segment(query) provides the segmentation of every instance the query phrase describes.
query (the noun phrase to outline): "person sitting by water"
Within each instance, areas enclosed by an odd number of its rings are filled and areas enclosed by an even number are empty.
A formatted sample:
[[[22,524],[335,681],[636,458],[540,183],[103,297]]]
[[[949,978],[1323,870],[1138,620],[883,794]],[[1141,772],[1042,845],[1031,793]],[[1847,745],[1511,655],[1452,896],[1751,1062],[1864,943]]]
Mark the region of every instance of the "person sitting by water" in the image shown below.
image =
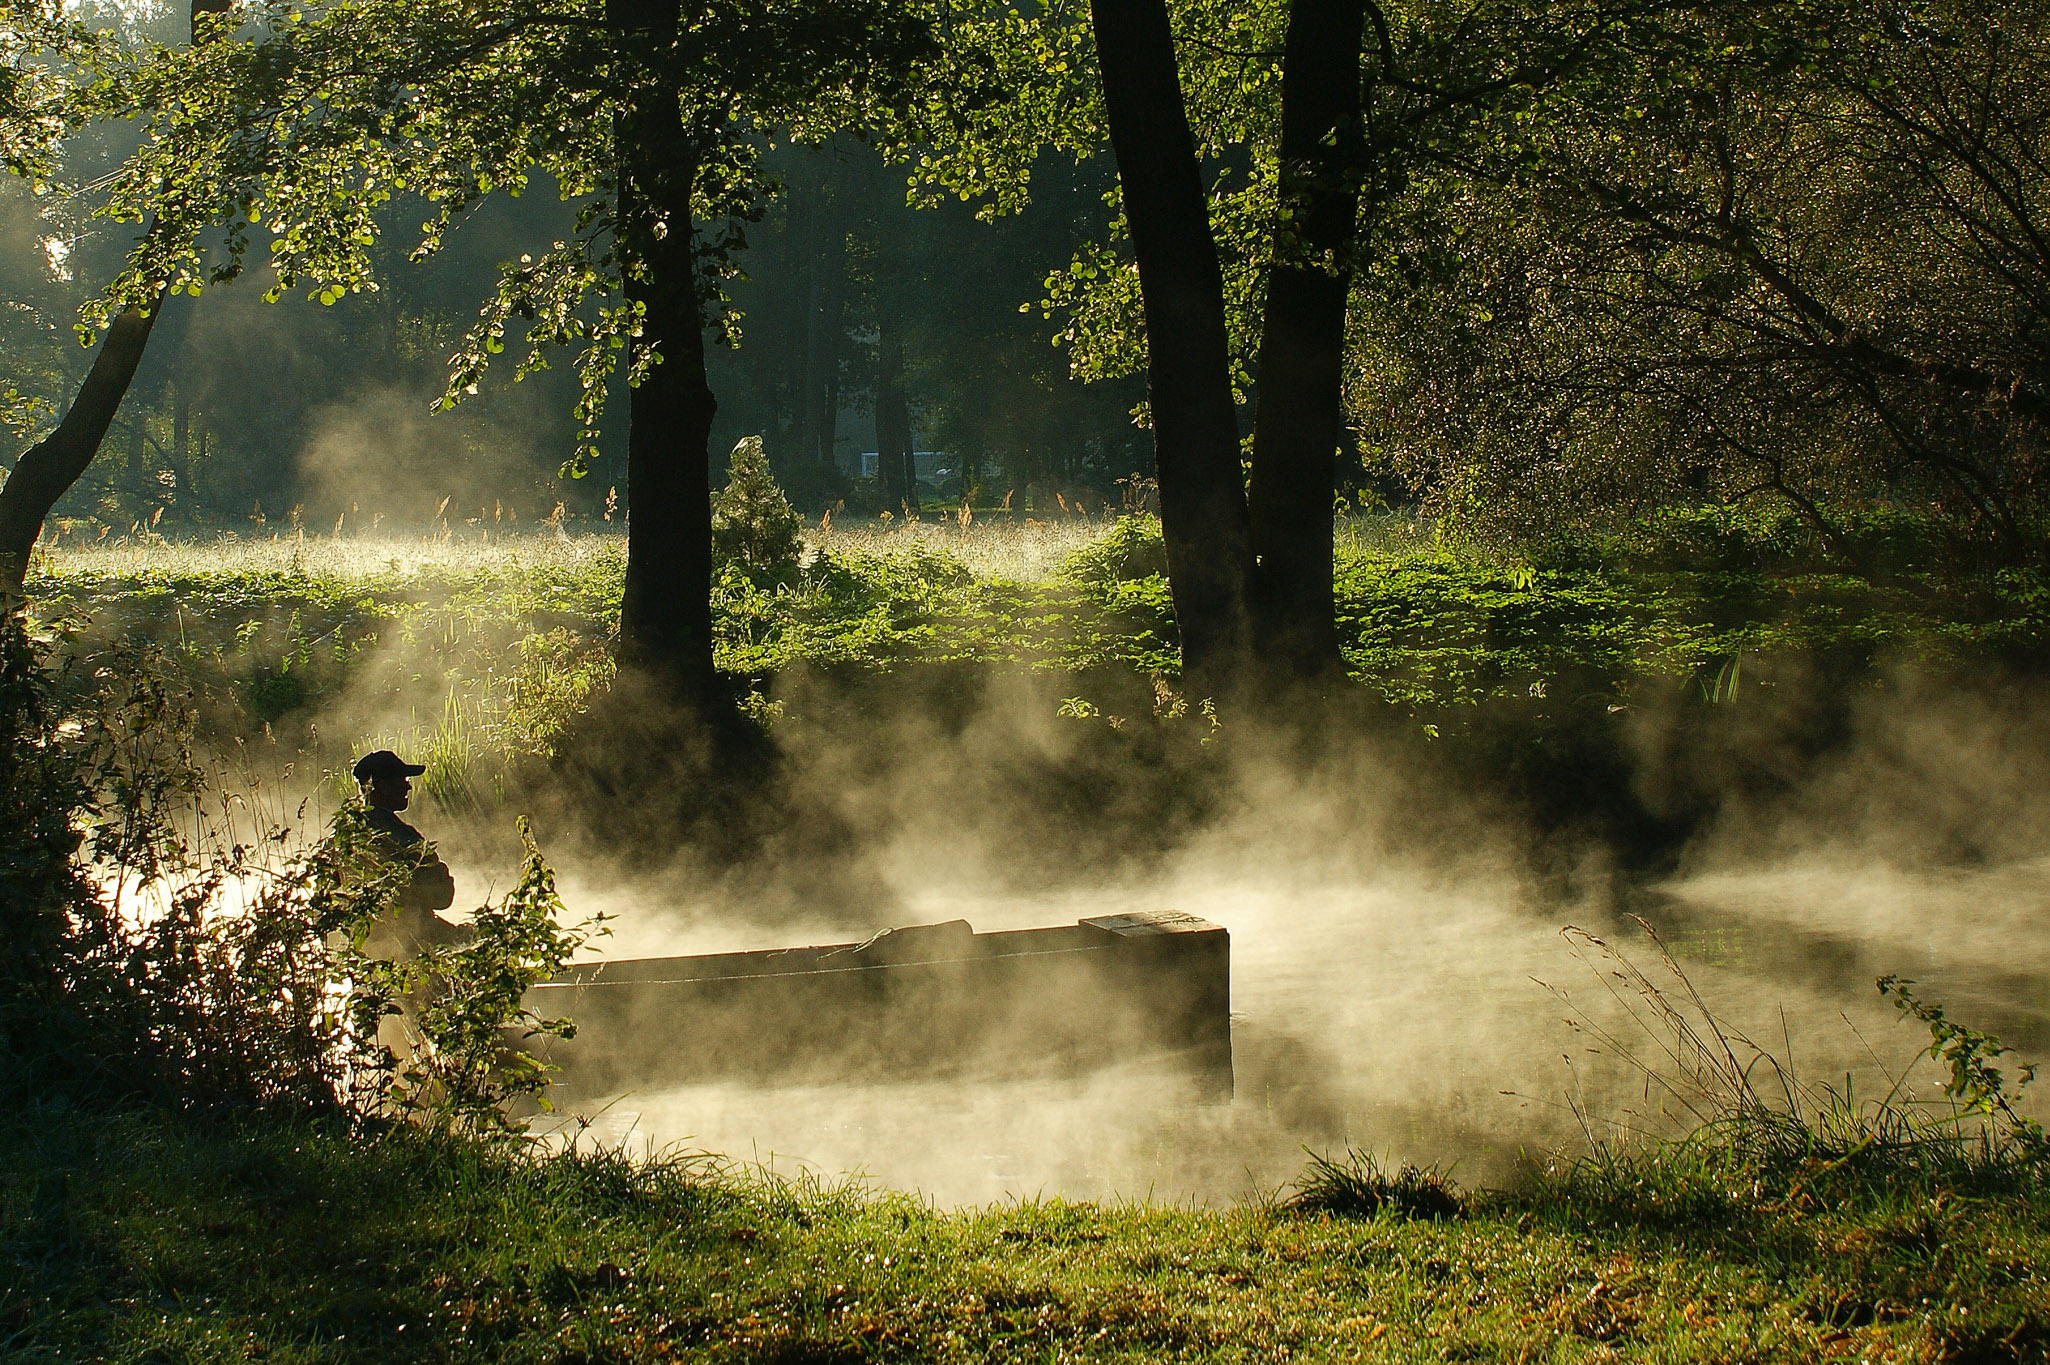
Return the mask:
[[[367,808],[366,821],[380,857],[413,870],[393,913],[377,922],[364,946],[371,955],[395,960],[413,957],[431,945],[469,943],[475,936],[470,926],[453,923],[435,914],[454,903],[454,878],[429,841],[398,814],[409,806],[411,779],[425,772],[424,766],[407,763],[391,750],[379,750],[360,757],[352,769]]]

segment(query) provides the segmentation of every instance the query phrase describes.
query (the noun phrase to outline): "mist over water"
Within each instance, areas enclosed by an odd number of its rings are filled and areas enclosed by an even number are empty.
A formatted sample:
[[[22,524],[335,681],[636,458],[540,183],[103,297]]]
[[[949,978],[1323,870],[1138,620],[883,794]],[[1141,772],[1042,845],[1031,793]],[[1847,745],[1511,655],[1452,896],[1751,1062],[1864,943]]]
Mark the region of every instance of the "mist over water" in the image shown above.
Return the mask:
[[[1873,986],[1887,972],[1914,978],[1920,994],[2039,1058],[2050,1049],[2050,856],[1904,864],[1882,829],[1749,856],[1711,837],[1683,876],[1661,880],[1592,876],[1572,892],[1527,874],[1510,834],[1453,802],[1379,787],[1386,775],[1342,764],[1304,777],[1263,765],[1241,772],[1232,808],[1157,860],[1120,874],[1050,877],[1046,889],[987,869],[987,844],[940,860],[882,847],[866,863],[868,900],[796,907],[767,924],[714,884],[564,880],[572,907],[602,904],[618,916],[604,955],[631,958],[861,940],[879,927],[968,918],[978,931],[1039,927],[1134,910],[1173,909],[1200,916],[1232,932],[1235,1098],[1208,1104],[1184,1079],[1140,1065],[1062,1079],[1002,1072],[857,1085],[709,1085],[627,1095],[586,1110],[594,1139],[641,1149],[703,1149],[829,1180],[854,1174],[949,1205],[1046,1196],[1219,1202],[1271,1194],[1302,1172],[1305,1152],[1358,1148],[1387,1162],[1449,1167],[1467,1185],[1507,1184],[1532,1163],[1632,1132],[1675,1134],[1692,1122],[1644,1073],[1676,1076],[1666,1038],[1631,1021],[1639,1000],[1596,950],[1578,949],[1560,930],[1575,924],[1625,952],[1677,1000],[1691,987],[1729,1028],[1790,1063],[1796,1088],[1850,1081],[1859,1096],[1884,1093],[1928,1042]],[[1421,822],[1452,833],[1424,854],[1398,832]],[[1686,974],[1686,984],[1666,973],[1637,916],[1655,929]],[[1939,1073],[1924,1060],[1907,1093],[1933,1099]],[[1608,1029],[1632,1056],[1604,1044],[1593,1030]]]
[[[518,862],[512,815],[528,809],[571,913],[615,916],[597,951],[619,959],[856,942],[884,928],[966,918],[979,932],[1052,926],[1135,910],[1179,909],[1230,930],[1236,1096],[1219,1105],[1179,1076],[1140,1065],[1065,1078],[999,1066],[879,1084],[706,1085],[583,1104],[591,1139],[647,1149],[698,1148],[832,1179],[854,1173],[949,1204],[1043,1195],[1221,1201],[1272,1192],[1302,1172],[1305,1147],[1450,1168],[1467,1185],[1512,1181],[1528,1163],[1631,1128],[1670,1133],[1690,1125],[1636,1063],[1673,1074],[1657,1038],[1630,1023],[1631,991],[1559,932],[1574,924],[1619,947],[1675,993],[1635,915],[1652,924],[1711,1010],[1792,1065],[1799,1082],[1882,1093],[1928,1042],[1874,990],[1874,978],[1897,972],[1962,1022],[1997,1033],[2026,1059],[2050,1059],[2050,711],[2029,687],[1973,691],[1903,674],[1858,700],[1829,752],[1798,767],[1788,737],[1804,709],[1740,713],[1717,763],[1799,773],[1764,799],[1753,788],[1700,830],[1670,878],[1622,876],[1590,842],[1575,876],[1534,871],[1532,833],[1489,792],[1465,791],[1369,736],[1333,735],[1309,758],[1232,733],[1204,799],[1169,810],[1174,791],[1118,778],[1119,752],[1084,742],[1089,727],[1055,714],[1074,677],[980,667],[973,698],[939,705],[929,682],[786,676],[775,685],[789,712],[774,728],[799,802],[740,864],[712,864],[681,845],[624,862],[594,829],[621,815],[561,770],[540,769],[506,806],[458,814],[423,800],[410,815],[456,869],[460,910],[509,885]],[[294,771],[307,790],[353,741],[407,743],[436,712],[443,682],[420,643],[394,633],[318,720],[330,751]],[[1636,780],[1653,789],[1673,776],[1648,741]],[[1587,1026],[1609,1028],[1637,1060],[1599,1043]],[[1910,1090],[1931,1096],[1938,1072],[1925,1061]],[[648,1049],[689,1050],[693,1038],[650,1036]],[[332,810],[332,784],[309,818]]]

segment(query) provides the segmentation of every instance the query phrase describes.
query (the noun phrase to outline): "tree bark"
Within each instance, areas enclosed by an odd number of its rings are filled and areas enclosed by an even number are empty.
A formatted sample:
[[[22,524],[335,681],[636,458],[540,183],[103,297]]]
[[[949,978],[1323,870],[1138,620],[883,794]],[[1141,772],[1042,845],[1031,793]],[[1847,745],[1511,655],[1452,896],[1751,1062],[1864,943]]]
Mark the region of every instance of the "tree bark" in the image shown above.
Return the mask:
[[[1255,575],[1255,636],[1265,663],[1279,680],[1310,680],[1343,670],[1334,621],[1331,519],[1336,489],[1336,458],[1343,441],[1342,380],[1345,317],[1358,198],[1357,176],[1363,154],[1360,54],[1363,0],[1292,0],[1285,42],[1279,192],[1258,367],[1258,395],[1249,496]]]
[[[910,429],[907,416],[906,426],[900,448],[901,472],[901,481],[904,491],[903,510],[915,517],[922,513],[922,496],[920,492],[917,465],[915,455],[915,436]]]
[[[132,306],[119,313],[109,325],[87,375],[57,428],[23,454],[0,489],[0,597],[18,596],[24,585],[29,556],[50,512],[95,459],[142,358],[165,299],[160,291],[147,309]],[[230,12],[234,0],[191,0],[188,29],[193,42],[199,38],[204,16]]]
[[[629,395],[627,495],[631,525],[621,611],[621,662],[651,675],[680,705],[702,712],[713,699],[715,678],[712,659],[709,435],[716,404],[706,376],[703,314],[697,293],[691,195],[698,160],[673,83],[660,79],[660,59],[673,47],[678,29],[677,0],[611,0],[607,11],[624,44],[644,56],[644,69],[617,121],[617,236],[626,296],[643,309],[641,342],[661,358]]]
[[[879,324],[875,389],[875,426],[878,460],[878,492],[883,508],[895,516],[908,504],[913,491],[905,480],[912,447],[908,409],[902,383],[902,345],[896,326],[886,320]]]
[[[23,588],[29,556],[51,510],[90,465],[100,447],[144,353],[159,311],[129,307],[114,318],[72,403],[55,430],[22,454],[0,491],[0,593],[18,595]]]
[[[811,309],[807,321],[803,401],[806,407],[807,458],[813,463],[822,507],[829,508],[847,493],[847,482],[835,461],[840,347],[842,343],[846,287],[846,233],[832,185],[822,183],[815,191],[811,260]]]
[[[1093,0],[1092,17],[1110,138],[1117,162],[1124,209],[1140,278],[1149,354],[1148,383],[1165,545],[1186,683],[1198,693],[1217,695],[1237,691],[1249,643],[1248,603],[1252,558],[1229,364],[1221,275],[1181,91],[1165,0]]]

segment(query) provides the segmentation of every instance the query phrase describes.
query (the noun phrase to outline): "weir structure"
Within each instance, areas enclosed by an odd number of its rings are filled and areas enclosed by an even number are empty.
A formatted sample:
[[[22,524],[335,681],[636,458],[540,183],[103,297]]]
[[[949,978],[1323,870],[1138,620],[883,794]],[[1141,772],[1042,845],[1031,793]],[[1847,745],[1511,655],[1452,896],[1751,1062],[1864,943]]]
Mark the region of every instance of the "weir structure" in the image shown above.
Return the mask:
[[[569,1099],[726,1081],[773,1085],[977,1074],[1073,1074],[1129,1064],[1187,1072],[1208,1099],[1231,1098],[1230,934],[1219,925],[1167,909],[1099,917],[1050,928],[976,933],[966,920],[887,930],[861,943],[586,964],[532,987],[526,1004],[545,1017],[569,1016],[577,1027],[572,1039],[544,1040],[536,1055],[559,1068],[556,1094]]]

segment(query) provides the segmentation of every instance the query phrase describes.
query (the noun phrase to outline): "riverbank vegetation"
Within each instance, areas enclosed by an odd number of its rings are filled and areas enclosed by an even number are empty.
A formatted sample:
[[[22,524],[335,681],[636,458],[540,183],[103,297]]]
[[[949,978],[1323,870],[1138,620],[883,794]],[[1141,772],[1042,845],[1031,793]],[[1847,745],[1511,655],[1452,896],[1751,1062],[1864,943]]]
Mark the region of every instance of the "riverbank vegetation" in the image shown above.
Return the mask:
[[[987,869],[1040,887],[1172,855],[1262,767],[1349,780],[1334,810],[1405,809],[1388,847],[1488,844],[1532,882],[1670,870],[1748,807],[1759,847],[1858,829],[1863,856],[1956,864],[2040,857],[2050,396],[2050,27],[2039,0],[1362,4],[1354,0],[1094,0],[1085,6],[885,0],[345,0],[92,6],[0,0],[0,417],[12,432],[0,523],[0,1356],[55,1360],[1269,1359],[2046,1359],[2044,1138],[2000,1045],[1887,978],[1944,1080],[1868,1098],[1807,1085],[1623,971],[1665,1026],[1685,1118],[1622,1142],[1590,1114],[1582,1150],[1536,1154],[1503,1190],[1318,1151],[1296,1187],[1227,1211],[1036,1202],[943,1213],[907,1194],[785,1183],[713,1159],[543,1147],[508,1130],[545,1089],[510,1037],[571,1027],[524,1010],[524,989],[576,949],[532,824],[599,846],[594,865],[847,874],[915,820],[941,858],[966,820],[1003,826]],[[522,871],[461,952],[380,965],[361,949],[393,886],[355,867],[348,759],[383,746],[416,758],[444,829],[518,831]],[[382,1030],[407,999],[431,1047],[394,1051]],[[1983,720],[1966,754],[1943,717]]]
[[[1791,513],[1708,508],[1670,511],[1618,534],[1538,544],[1460,540],[1410,516],[1353,516],[1338,523],[1334,595],[1348,679],[1325,694],[1348,726],[1506,791],[1542,824],[1593,821],[1653,855],[1685,838],[1722,793],[1693,791],[1654,811],[1632,789],[1651,728],[1668,750],[1776,729],[1813,757],[1843,740],[1841,719],[1867,700],[1917,679],[1971,687],[2020,685],[2040,672],[2050,640],[2050,586],[2033,568],[1975,566],[1949,548],[1942,526],[1880,509],[1850,523],[1871,566],[1855,572]],[[353,749],[393,745],[427,762],[426,796],[459,814],[516,806],[613,678],[622,551],[617,537],[538,534],[410,542],[291,536],[205,543],[56,541],[32,579],[41,614],[64,628],[81,677],[139,647],[193,694],[202,729],[218,742],[268,740],[303,770],[337,772]],[[993,677],[1028,676],[1064,718],[1129,769],[1157,768],[1166,752],[1212,749],[1226,724],[1183,685],[1158,525],[1145,516],[1024,523],[982,519],[827,523],[783,566],[722,566],[713,600],[718,666],[743,709],[770,732],[839,723],[845,706],[924,707],[939,716],[974,709]]]
[[[777,1179],[709,1157],[542,1150],[400,1126],[369,1133],[314,1120],[223,1121],[138,1113],[112,1115],[48,1101],[11,1106],[0,1122],[0,1205],[8,1232],[0,1274],[0,1319],[14,1358],[136,1362],[1073,1360],[2036,1360],[2050,1347],[2045,1166],[2002,1137],[1984,1147],[1878,1125],[1857,1136],[1739,1114],[1683,1143],[1540,1166],[1513,1190],[1477,1192],[1340,1154],[1273,1199],[1220,1210],[1033,1199],[977,1210],[937,1211],[909,1193]],[[1423,1186],[1432,1199],[1383,1197]]]
[[[982,1209],[938,1210],[909,1192],[777,1177],[718,1157],[531,1143],[447,1105],[406,1122],[360,1091],[248,1097],[200,1089],[224,1072],[188,1058],[123,1098],[48,1069],[0,1118],[0,1328],[18,1358],[115,1361],[1214,1360],[2032,1360],[2050,1350],[2050,1199],[2042,1141],[1997,1043],[1894,986],[1913,1038],[1881,1040],[1907,1060],[1924,1036],[1937,1060],[1892,1094],[1865,1098],[1806,1085],[1638,972],[1633,978],[1691,1066],[1659,1073],[1688,1102],[1669,1136],[1606,1134],[1580,1155],[1535,1153],[1503,1189],[1462,1188],[1455,1172],[1380,1169],[1368,1153],[1314,1152],[1296,1185],[1215,1210],[1033,1198]],[[1957,575],[1912,525],[1874,519],[1897,548],[1888,575],[1849,575],[1784,523],[1707,512],[1531,557],[1440,541],[1412,520],[1352,520],[1340,529],[1341,596],[1361,626],[1347,641],[1356,690],[1420,747],[1459,742],[1456,718],[1536,705],[1575,678],[1601,680],[1579,707],[1608,721],[1656,686],[1705,716],[1750,704],[1798,660],[1857,690],[1903,667],[2034,669],[2044,597],[2025,574]],[[475,746],[441,801],[488,801],[487,764],[531,759],[603,687],[618,546],[603,540],[522,539],[420,547],[307,539],[224,546],[157,543],[52,551],[35,579],[49,645],[71,661],[42,674],[53,707],[77,707],[112,683],[155,676],[223,738],[313,729],[407,679],[460,700],[422,733]],[[794,675],[880,676],[959,665],[1055,672],[1070,721],[1109,742],[1169,720],[1177,679],[1142,643],[1165,625],[1151,528],[1131,520],[1105,526],[849,528],[813,534],[792,574],[724,575],[733,665],[771,735],[794,718],[773,708]],[[308,1020],[275,1017],[257,1035],[193,1034],[194,1046],[289,1044]],[[1117,715],[1118,696],[1165,698],[1158,709]],[[319,1046],[291,1054],[336,1085]],[[185,995],[235,983],[218,973],[186,982]]]

